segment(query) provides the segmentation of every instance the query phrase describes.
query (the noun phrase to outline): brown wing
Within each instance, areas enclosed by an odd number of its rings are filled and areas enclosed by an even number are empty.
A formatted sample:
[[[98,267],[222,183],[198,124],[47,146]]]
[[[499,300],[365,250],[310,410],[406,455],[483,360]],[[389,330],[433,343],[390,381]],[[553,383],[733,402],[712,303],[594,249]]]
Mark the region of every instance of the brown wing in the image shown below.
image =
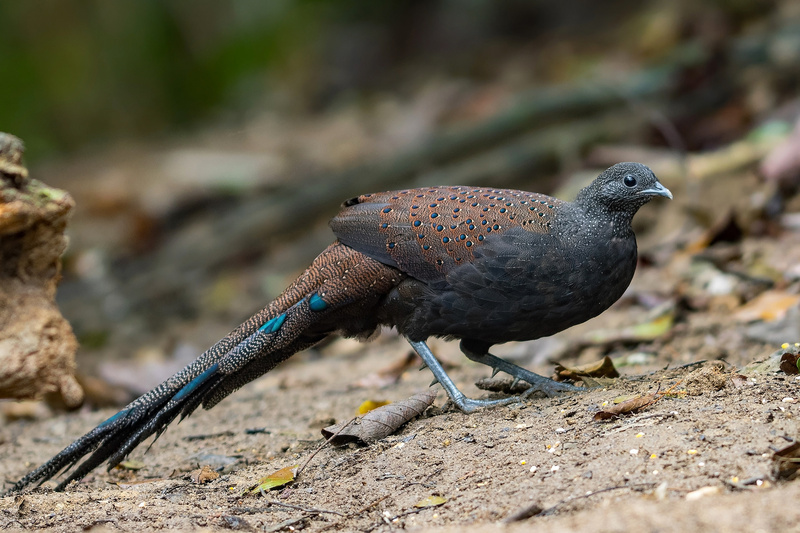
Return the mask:
[[[520,227],[532,233],[545,234],[550,231],[554,213],[563,202],[545,195],[514,190],[493,189],[459,186],[414,189],[363,195],[345,202],[339,214],[331,220],[330,226],[341,242],[383,263],[396,267],[418,279],[430,282],[443,279],[450,270],[472,259],[475,251],[485,247],[493,238],[511,228]]]

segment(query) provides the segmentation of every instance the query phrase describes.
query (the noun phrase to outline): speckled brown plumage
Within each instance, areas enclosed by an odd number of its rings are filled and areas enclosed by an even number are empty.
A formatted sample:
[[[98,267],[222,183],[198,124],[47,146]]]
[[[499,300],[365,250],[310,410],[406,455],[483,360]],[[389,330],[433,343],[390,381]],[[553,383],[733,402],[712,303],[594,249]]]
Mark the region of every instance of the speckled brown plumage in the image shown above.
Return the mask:
[[[95,428],[18,482],[12,490],[21,490],[34,482],[47,480],[91,453],[57,488],[81,477],[106,460],[111,468],[148,436],[161,433],[176,416],[189,416],[200,404],[208,409],[241,386],[268,371],[283,360],[333,334],[367,338],[381,325],[395,326],[409,340],[453,400],[464,411],[508,401],[471,400],[460,393],[424,342],[430,336],[458,338],[466,356],[531,383],[534,389],[550,394],[567,388],[487,353],[492,344],[539,338],[587,320],[609,307],[627,288],[636,266],[636,243],[630,223],[637,210],[654,196],[671,196],[645,165],[623,162],[605,171],[572,202],[521,191],[472,187],[434,187],[363,195],[348,201],[330,224],[338,240],[321,253],[300,277],[276,299],[205,352],[196,361]]]

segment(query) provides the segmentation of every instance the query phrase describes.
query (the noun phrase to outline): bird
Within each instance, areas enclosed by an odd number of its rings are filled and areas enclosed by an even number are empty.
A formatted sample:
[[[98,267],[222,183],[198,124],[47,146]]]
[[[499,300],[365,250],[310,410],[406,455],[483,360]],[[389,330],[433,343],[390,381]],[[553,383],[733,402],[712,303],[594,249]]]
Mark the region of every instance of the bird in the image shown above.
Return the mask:
[[[467,414],[477,409],[507,404],[520,398],[474,399],[464,396],[425,343],[431,336],[458,341],[466,357],[531,384],[526,394],[539,390],[548,396],[579,389],[536,374],[489,353],[492,345],[547,337],[598,315],[618,300],[631,282],[637,263],[637,245],[631,222],[638,209],[655,197],[673,197],[646,165],[625,161],[603,171],[570,202],[537,193],[471,186],[437,186],[362,195],[346,201],[330,224],[336,238],[284,292],[170,378],[126,406],[17,482],[9,492],[18,492],[51,479],[65,469],[72,469],[54,490],[60,491],[106,461],[110,471],[147,437],[160,436],[174,419],[191,415],[200,405],[208,410],[242,386],[269,371],[290,356],[333,335],[368,339],[380,326],[392,326],[406,338],[457,407]]]

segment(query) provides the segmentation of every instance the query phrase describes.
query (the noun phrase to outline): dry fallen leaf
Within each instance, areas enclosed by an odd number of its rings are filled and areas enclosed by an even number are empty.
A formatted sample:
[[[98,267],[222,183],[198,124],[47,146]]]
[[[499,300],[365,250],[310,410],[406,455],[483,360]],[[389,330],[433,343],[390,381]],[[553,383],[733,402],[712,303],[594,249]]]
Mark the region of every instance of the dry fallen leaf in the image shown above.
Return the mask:
[[[286,485],[294,480],[298,465],[295,465],[283,468],[259,480],[259,485],[248,492],[257,493]]]
[[[595,420],[605,420],[618,417],[623,414],[631,413],[650,405],[657,400],[656,394],[650,394],[629,399],[596,413],[593,418]]]
[[[423,508],[439,506],[447,502],[447,499],[440,496],[431,495],[418,502],[414,504],[414,507],[419,508]]]
[[[220,474],[207,465],[205,465],[201,468],[195,470],[190,473],[190,478],[192,483],[199,484],[204,484],[219,478]]]
[[[515,384],[513,379],[509,377],[498,377],[494,378],[482,378],[475,383],[476,387],[482,390],[493,392],[499,392],[513,395],[525,393],[532,386],[524,381],[518,380]]]
[[[788,352],[781,355],[780,369],[787,374],[794,375],[800,373],[800,355],[796,353]]]
[[[118,467],[127,470],[135,471],[143,468],[147,465],[144,462],[136,460],[127,460],[118,464]]]
[[[324,437],[331,440],[331,444],[340,445],[352,442],[368,442],[378,440],[391,434],[404,424],[413,418],[420,415],[432,404],[436,397],[436,390],[428,390],[402,401],[389,404],[375,409],[367,413],[364,417],[353,422],[340,433],[341,424],[327,427],[321,430]]]
[[[800,295],[790,294],[784,291],[774,290],[769,290],[762,293],[741,307],[732,317],[739,322],[751,322],[760,320],[768,322],[780,319],[784,317],[790,308],[800,303]]]
[[[620,376],[614,365],[610,357],[607,356],[597,361],[587,364],[569,367],[557,364],[555,368],[555,380],[562,380],[567,379],[576,380],[583,376],[595,377],[616,378]]]

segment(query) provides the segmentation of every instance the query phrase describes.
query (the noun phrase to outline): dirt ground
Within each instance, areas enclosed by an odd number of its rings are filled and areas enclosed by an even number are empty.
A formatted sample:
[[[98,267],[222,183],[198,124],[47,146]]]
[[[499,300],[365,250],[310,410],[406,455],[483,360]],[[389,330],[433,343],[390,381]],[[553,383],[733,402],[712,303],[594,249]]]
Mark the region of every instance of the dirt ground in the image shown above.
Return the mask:
[[[133,470],[97,471],[61,494],[44,489],[0,499],[0,528],[51,531],[255,530],[362,531],[660,531],[665,530],[800,531],[800,484],[773,480],[772,452],[798,436],[798,377],[777,373],[755,373],[734,385],[736,368],[769,355],[777,346],[747,340],[740,328],[730,328],[729,313],[689,314],[663,338],[647,343],[617,343],[608,350],[624,375],[607,386],[549,399],[536,399],[466,415],[447,406],[442,392],[432,409],[394,434],[369,446],[326,447],[316,455],[294,483],[265,495],[242,494],[262,477],[281,468],[305,462],[322,441],[319,428],[332,422],[348,420],[365,399],[398,401],[427,388],[430,373],[409,370],[394,384],[378,388],[375,373],[404,358],[409,349],[398,337],[386,333],[373,343],[338,340],[317,352],[304,353],[230,397],[213,410],[200,412],[170,429],[146,451],[143,445],[131,455]],[[8,423],[2,430],[0,477],[15,480],[113,413],[105,410]],[[560,358],[575,363],[597,356],[598,349],[580,344],[587,334],[626,324],[642,311],[625,299],[600,318],[560,335],[571,353]],[[435,342],[431,346],[450,366],[457,383],[471,396],[486,394],[471,385],[488,371],[458,355],[457,343]],[[603,423],[592,420],[597,411],[621,396],[667,390],[671,393],[636,414]],[[529,343],[495,348],[496,352],[523,362],[547,345]],[[661,277],[657,268],[641,268],[633,285],[634,293]],[[202,485],[193,480],[191,472],[206,464],[222,475]],[[502,521],[536,504],[544,513],[505,525]],[[414,507],[432,495],[447,500],[439,506]],[[548,374],[553,366],[540,362],[531,367]]]

